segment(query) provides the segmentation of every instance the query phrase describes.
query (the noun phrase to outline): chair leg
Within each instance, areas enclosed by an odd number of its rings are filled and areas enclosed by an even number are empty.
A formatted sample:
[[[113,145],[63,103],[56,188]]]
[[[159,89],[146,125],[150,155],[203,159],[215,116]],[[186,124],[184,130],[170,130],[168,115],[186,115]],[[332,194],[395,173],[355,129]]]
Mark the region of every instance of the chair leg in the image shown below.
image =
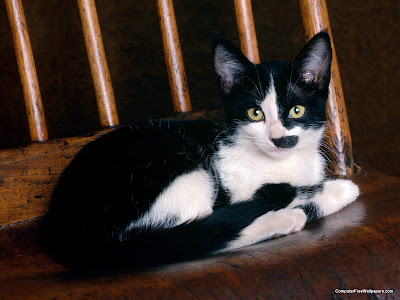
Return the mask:
[[[331,37],[333,55],[332,59],[331,78],[327,108],[327,117],[328,121],[327,136],[326,141],[332,150],[330,154],[330,170],[334,173],[340,175],[351,175],[354,171],[354,166],[352,150],[352,145],[350,132],[345,103],[339,69],[336,53],[332,37],[326,2],[325,0],[299,0],[299,1],[306,41],[319,32],[323,30],[327,30]]]

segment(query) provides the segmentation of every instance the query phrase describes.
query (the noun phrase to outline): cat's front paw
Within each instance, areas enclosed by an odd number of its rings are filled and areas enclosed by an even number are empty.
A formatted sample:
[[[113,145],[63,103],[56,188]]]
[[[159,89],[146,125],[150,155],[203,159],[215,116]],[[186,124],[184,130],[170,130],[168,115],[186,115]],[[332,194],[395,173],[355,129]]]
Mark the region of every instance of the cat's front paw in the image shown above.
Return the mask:
[[[334,199],[333,198],[334,201],[339,203],[344,206],[346,206],[356,200],[360,193],[359,188],[355,183],[350,180],[341,179],[337,179],[337,180],[328,181],[324,187],[328,188],[327,189],[327,192],[331,193]]]
[[[298,208],[292,209],[284,209],[277,211],[277,215],[279,215],[279,221],[276,222],[279,224],[277,231],[276,236],[283,235],[287,235],[299,231],[303,229],[307,221],[307,217],[303,210]]]
[[[313,200],[318,206],[323,216],[329,215],[338,211],[356,200],[360,193],[358,186],[350,180],[340,179],[331,180],[324,182],[323,191],[317,195],[315,197]]]

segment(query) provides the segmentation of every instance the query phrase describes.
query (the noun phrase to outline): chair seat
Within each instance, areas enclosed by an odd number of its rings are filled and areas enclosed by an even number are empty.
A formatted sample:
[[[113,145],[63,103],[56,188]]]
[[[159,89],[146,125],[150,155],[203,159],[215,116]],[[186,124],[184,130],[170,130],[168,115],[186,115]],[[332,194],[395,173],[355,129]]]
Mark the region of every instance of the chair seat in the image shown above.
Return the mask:
[[[211,299],[229,299],[242,298],[251,299],[292,298],[294,294],[300,299],[317,299],[339,298],[340,294],[335,294],[336,289],[358,289],[393,290],[400,289],[400,178],[391,177],[375,171],[369,170],[353,176],[354,181],[360,185],[361,194],[358,200],[338,213],[309,224],[300,232],[287,236],[264,242],[229,253],[214,256],[206,259],[170,265],[143,271],[119,273],[89,272],[69,269],[54,262],[42,248],[38,234],[40,219],[15,226],[0,228],[0,299],[41,299],[58,297],[68,299],[96,297],[128,297],[134,299]],[[389,299],[395,298],[395,294],[388,294]],[[358,299],[359,293],[352,296]]]

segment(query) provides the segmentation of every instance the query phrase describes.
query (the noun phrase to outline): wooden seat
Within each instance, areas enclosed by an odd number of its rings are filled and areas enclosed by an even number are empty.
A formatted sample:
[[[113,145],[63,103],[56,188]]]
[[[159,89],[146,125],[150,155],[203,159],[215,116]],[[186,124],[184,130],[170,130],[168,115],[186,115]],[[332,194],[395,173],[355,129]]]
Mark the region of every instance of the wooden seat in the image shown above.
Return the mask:
[[[332,67],[332,78],[327,113],[330,125],[327,140],[334,151],[330,156],[330,173],[351,178],[360,186],[361,196],[356,202],[340,212],[308,225],[305,230],[292,235],[265,242],[233,252],[201,260],[160,267],[151,270],[127,273],[107,273],[68,269],[51,260],[40,241],[38,230],[42,216],[46,214],[52,191],[62,171],[85,144],[118,125],[119,121],[105,55],[94,0],[77,0],[97,101],[102,130],[86,136],[49,140],[41,97],[22,4],[20,0],[5,0],[13,38],[24,95],[32,143],[16,149],[4,149],[0,151],[0,299],[85,298],[91,297],[106,298],[117,297],[132,298],[211,299],[246,298],[250,299],[291,298],[339,299],[342,295],[336,290],[355,289],[395,290],[400,288],[399,264],[400,216],[399,212],[400,179],[354,165],[349,128],[335,51]],[[174,109],[180,118],[215,117],[215,112],[191,112],[191,105],[173,8],[172,0],[157,0],[156,4],[159,20]],[[254,63],[260,62],[250,0],[234,0],[241,49]],[[306,39],[323,29],[330,29],[325,0],[299,0]],[[394,291],[383,296],[396,298]]]

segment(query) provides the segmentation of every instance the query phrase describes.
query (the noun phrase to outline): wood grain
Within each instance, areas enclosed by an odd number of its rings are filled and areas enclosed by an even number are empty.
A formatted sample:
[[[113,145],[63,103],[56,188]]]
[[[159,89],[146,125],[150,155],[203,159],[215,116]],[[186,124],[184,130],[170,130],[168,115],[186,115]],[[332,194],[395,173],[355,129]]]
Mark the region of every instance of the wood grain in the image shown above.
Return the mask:
[[[317,33],[323,30],[327,30],[331,37],[332,47],[333,52],[331,74],[331,80],[329,90],[329,94],[327,106],[327,113],[328,125],[326,142],[333,151],[330,151],[330,168],[333,173],[343,175],[351,175],[354,171],[354,166],[350,131],[345,102],[340,75],[339,67],[332,35],[327,8],[325,0],[299,0],[300,8],[305,34],[306,42],[310,39]]]
[[[400,179],[373,172],[354,175],[354,180],[359,184],[362,191],[360,198],[342,211],[310,224],[300,232],[287,236],[264,242],[232,252],[203,259],[145,270],[119,273],[102,271],[94,272],[67,268],[54,262],[44,250],[38,235],[39,229],[37,221],[0,230],[0,299],[85,299],[89,298],[122,299],[343,299],[350,295],[335,294],[335,289],[393,289],[395,293],[378,295],[352,294],[351,299],[366,299],[375,297],[387,299],[396,299],[396,293],[400,288],[400,253],[399,249],[400,229]]]
[[[102,37],[97,12],[94,0],[77,0],[78,4],[81,21],[86,48],[96,97],[97,106],[99,111],[101,126],[106,127],[114,126],[119,124],[118,115],[113,91],[112,84],[107,62]]]
[[[5,4],[13,40],[20,78],[23,90],[26,112],[28,120],[30,135],[32,141],[44,141],[48,139],[48,135],[44,112],[35,64],[29,36],[27,24],[21,0],[5,0]]]
[[[16,149],[3,149],[0,153],[0,226],[6,225],[33,218],[44,215],[47,211],[47,207],[53,190],[60,176],[65,168],[70,162],[79,150],[86,144],[109,130],[102,130],[90,136],[60,139],[56,139],[40,143],[33,143],[27,146]]]
[[[254,20],[251,3],[251,0],[234,0],[234,6],[239,38],[240,42],[240,46],[242,51],[250,61],[256,64],[260,63],[260,59],[259,55],[258,46],[255,27]]]
[[[176,21],[174,9],[172,0],[155,0],[156,4],[164,52],[164,55],[168,73],[168,78],[170,87],[173,106],[175,112],[188,112],[192,110],[191,102],[190,98],[189,91],[183,59]]]

